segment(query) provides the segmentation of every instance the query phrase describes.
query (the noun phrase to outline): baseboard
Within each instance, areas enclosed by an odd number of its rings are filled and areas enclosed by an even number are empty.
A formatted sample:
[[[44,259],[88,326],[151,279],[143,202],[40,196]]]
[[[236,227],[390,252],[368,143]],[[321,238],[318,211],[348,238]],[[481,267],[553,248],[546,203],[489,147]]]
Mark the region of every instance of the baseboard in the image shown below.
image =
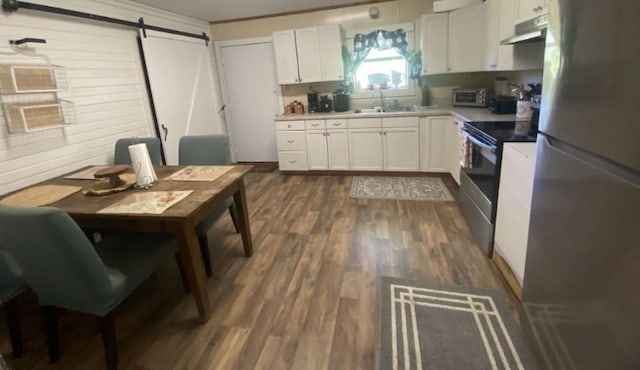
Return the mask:
[[[522,301],[522,288],[519,283],[515,275],[507,263],[499,253],[494,249],[492,259],[497,267],[504,277],[507,283],[510,287],[519,301]]]

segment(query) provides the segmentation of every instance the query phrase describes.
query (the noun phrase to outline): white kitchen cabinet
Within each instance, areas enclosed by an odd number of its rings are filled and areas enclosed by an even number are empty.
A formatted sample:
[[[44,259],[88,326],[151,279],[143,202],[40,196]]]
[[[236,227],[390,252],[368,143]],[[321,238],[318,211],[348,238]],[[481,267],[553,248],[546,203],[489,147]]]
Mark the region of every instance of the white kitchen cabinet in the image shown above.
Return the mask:
[[[321,60],[320,54],[318,28],[316,27],[310,27],[295,30],[296,43],[298,63],[299,82],[305,83],[310,82],[322,81],[322,72],[320,60]]]
[[[359,128],[351,129],[348,130],[349,144],[349,157],[351,170],[377,170],[379,171],[383,169],[383,145],[382,132],[381,128]]]
[[[342,80],[344,77],[344,67],[342,53],[342,33],[340,25],[326,25],[318,27],[319,48],[321,68],[322,81],[331,81]]]
[[[422,59],[422,75],[445,73],[448,71],[448,29],[449,17],[448,13],[439,13],[435,14],[426,14],[421,16],[420,25]]]
[[[448,157],[448,151],[446,145],[447,132],[453,124],[453,119],[449,116],[435,116],[433,117],[425,117],[420,119],[420,171],[427,172],[450,172]]]
[[[450,72],[458,72],[479,71],[484,70],[486,50],[486,14],[487,8],[485,3],[477,5],[459,9],[450,13],[448,24],[449,28],[448,43],[448,61]]]
[[[278,84],[291,84],[299,82],[298,65],[295,32],[294,30],[273,32],[273,42],[278,80]]]
[[[498,254],[501,259],[507,264],[509,269],[505,271],[504,267],[498,263],[499,268],[505,275],[512,274],[517,282],[517,286],[512,286],[515,292],[520,292],[524,277],[527,246],[535,161],[535,143],[505,143],[503,149],[500,184],[499,188],[494,245],[494,254]],[[516,284],[512,278],[505,279],[511,284]]]
[[[485,64],[484,69],[490,71],[498,69],[499,57],[499,51],[500,45],[499,34],[501,22],[500,17],[500,10],[501,2],[513,2],[513,0],[504,1],[500,0],[486,0],[485,4],[486,10],[486,27]]]
[[[329,168],[329,164],[327,143],[326,130],[306,130],[306,139],[308,162],[308,166],[309,170],[325,170]]]
[[[308,166],[310,170],[349,170],[349,156],[348,137],[346,129],[330,129],[326,130],[306,130],[306,138],[308,161]]]
[[[516,23],[520,23],[531,19],[548,13],[548,0],[516,0],[516,8],[517,6],[516,15]]]
[[[514,34],[515,28],[515,22],[516,0],[499,0],[498,19],[498,31],[497,40],[495,40],[495,44],[497,47],[497,53],[498,57],[497,61],[498,65],[498,70],[514,70],[514,45],[500,45],[501,41],[510,37]],[[490,39],[488,42],[492,42]]]
[[[280,170],[285,171],[308,171],[306,138],[305,131],[305,122],[301,120],[299,121],[279,121],[275,122],[276,130],[276,141],[279,165]]]
[[[458,185],[460,184],[460,159],[462,140],[461,128],[463,123],[455,119],[452,119],[446,131],[446,139],[447,161],[447,168]]]
[[[310,27],[292,30],[273,32],[273,41],[277,73],[279,84],[286,84],[305,83],[323,81],[334,81],[343,79],[342,38],[342,32],[339,25],[328,25],[317,27]]]
[[[384,171],[419,171],[419,127],[406,127],[404,128],[385,128],[383,132]]]

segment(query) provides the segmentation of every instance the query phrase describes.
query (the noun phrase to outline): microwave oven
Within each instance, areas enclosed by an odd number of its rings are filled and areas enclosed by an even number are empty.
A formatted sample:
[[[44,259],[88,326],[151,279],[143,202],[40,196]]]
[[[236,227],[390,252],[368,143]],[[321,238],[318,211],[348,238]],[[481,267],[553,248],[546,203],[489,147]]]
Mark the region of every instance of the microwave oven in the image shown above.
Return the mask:
[[[481,107],[487,107],[489,99],[488,94],[488,90],[485,88],[458,88],[453,90],[453,106]]]

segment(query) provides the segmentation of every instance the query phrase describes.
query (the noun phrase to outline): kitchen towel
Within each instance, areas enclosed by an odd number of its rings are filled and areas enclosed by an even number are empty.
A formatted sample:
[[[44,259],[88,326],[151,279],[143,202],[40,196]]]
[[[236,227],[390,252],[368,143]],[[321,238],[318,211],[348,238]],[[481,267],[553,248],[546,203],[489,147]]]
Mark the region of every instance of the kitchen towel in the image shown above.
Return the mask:
[[[472,143],[467,132],[463,131],[462,134],[462,138],[460,152],[460,166],[463,168],[472,168],[472,149],[473,151]]]
[[[128,147],[134,171],[136,175],[136,187],[148,188],[154,184],[158,179],[153,167],[149,154],[148,149],[145,143],[138,143],[140,144],[135,144]]]

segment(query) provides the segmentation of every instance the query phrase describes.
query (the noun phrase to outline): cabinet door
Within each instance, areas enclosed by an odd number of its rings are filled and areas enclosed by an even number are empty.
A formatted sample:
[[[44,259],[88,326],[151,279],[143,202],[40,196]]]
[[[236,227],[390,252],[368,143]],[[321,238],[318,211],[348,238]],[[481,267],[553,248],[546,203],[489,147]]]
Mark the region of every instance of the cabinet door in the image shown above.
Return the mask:
[[[319,47],[321,58],[321,68],[322,80],[327,81],[331,81],[342,80],[344,71],[342,53],[342,37],[340,25],[327,25],[318,27]]]
[[[525,21],[547,13],[547,1],[543,0],[517,0],[517,16],[516,23],[520,23]]]
[[[320,81],[322,80],[318,34],[318,27],[308,27],[310,28],[296,29],[295,32],[296,44],[298,61],[299,81],[303,83]]]
[[[484,70],[485,58],[486,18],[486,6],[484,3],[473,6],[459,9],[449,13],[449,39],[448,45],[449,67],[452,72],[477,71]]]
[[[329,169],[334,170],[349,170],[349,155],[348,134],[346,129],[341,129],[335,130],[327,130],[327,141],[329,164]]]
[[[462,142],[462,137],[460,130],[462,123],[452,119],[451,123],[448,126],[446,134],[446,142],[448,154],[447,156],[448,170],[456,182],[456,183],[460,184],[460,150]]]
[[[419,171],[419,131],[418,127],[408,127],[406,128],[384,128],[383,135],[384,169],[387,171]]]
[[[486,12],[486,23],[485,68],[487,71],[497,70],[498,66],[499,41],[498,39],[500,23],[500,6],[501,0],[488,0],[485,2]]]
[[[294,30],[273,32],[273,41],[275,58],[278,81],[279,84],[291,84],[299,82],[298,67],[298,63],[296,51],[296,40]]]
[[[524,275],[529,227],[530,209],[521,203],[517,198],[510,188],[502,183],[500,183],[500,190],[497,208],[495,239],[495,247],[499,253],[511,268],[519,282],[522,286]]]
[[[348,130],[349,140],[349,157],[351,170],[383,170],[383,149],[382,128],[364,128],[362,129],[352,129]]]
[[[420,145],[420,167],[421,171],[441,172],[450,172],[449,157],[450,150],[447,147],[447,132],[453,124],[453,119],[449,116],[444,116],[440,117],[429,117],[421,119],[420,124],[420,134],[421,138]]]
[[[510,70],[514,69],[514,45],[500,45],[499,43],[503,40],[508,38],[514,34],[515,30],[516,4],[515,0],[499,0],[499,16],[498,39],[498,70]]]
[[[441,73],[447,72],[448,68],[448,13],[439,13],[437,14],[429,14],[421,16],[421,39],[422,61],[422,75]]]
[[[306,139],[308,162],[308,166],[310,170],[323,170],[328,169],[328,157],[326,136],[326,132],[323,130],[310,130],[306,132]]]

